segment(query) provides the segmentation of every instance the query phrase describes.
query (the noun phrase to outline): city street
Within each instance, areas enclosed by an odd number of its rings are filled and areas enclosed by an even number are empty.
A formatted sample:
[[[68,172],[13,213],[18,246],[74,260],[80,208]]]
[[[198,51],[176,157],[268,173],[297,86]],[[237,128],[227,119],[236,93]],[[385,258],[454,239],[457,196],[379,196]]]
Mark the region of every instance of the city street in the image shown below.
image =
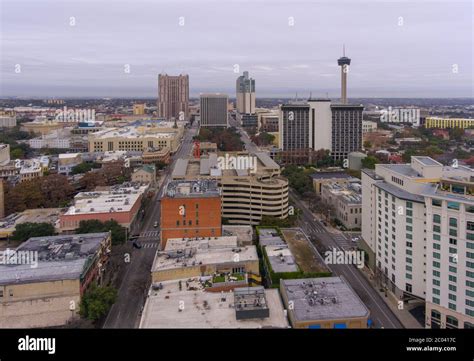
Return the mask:
[[[395,315],[361,272],[353,265],[341,264],[343,265],[328,265],[334,275],[343,276],[353,288],[370,311],[374,327],[395,328],[403,328],[403,326]],[[346,250],[351,247],[350,242],[350,237],[340,234],[334,234],[327,231],[325,226],[315,218],[313,214],[293,190],[290,190],[290,199],[294,204],[296,208],[301,210],[301,218],[299,221],[299,225],[316,247],[315,239],[317,240],[323,248],[329,250],[335,248],[338,250]],[[247,148],[252,151],[258,150],[258,147],[251,141],[246,133],[242,131],[241,134],[242,141],[246,144]],[[233,120],[229,123],[234,126],[239,130],[243,130],[237,122]]]
[[[110,310],[103,327],[106,328],[134,328],[138,327],[141,311],[150,285],[151,279],[150,273],[155,254],[158,248],[159,240],[159,228],[154,228],[154,223],[160,220],[160,197],[171,175],[176,159],[190,154],[193,146],[192,139],[198,130],[195,124],[192,128],[186,130],[181,145],[177,152],[172,157],[172,161],[166,168],[163,174],[164,178],[149,207],[141,224],[136,227],[140,236],[138,242],[142,245],[142,249],[135,249],[130,244],[130,263],[126,264],[127,269],[119,290],[117,300]]]

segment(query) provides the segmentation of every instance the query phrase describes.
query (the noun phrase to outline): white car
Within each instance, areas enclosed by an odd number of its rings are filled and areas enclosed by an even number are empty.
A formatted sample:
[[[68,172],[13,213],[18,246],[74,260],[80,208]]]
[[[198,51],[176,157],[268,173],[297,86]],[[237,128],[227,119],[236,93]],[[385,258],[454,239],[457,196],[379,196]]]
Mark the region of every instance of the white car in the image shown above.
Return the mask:
[[[155,221],[153,225],[154,228],[157,228],[158,226],[158,221]]]

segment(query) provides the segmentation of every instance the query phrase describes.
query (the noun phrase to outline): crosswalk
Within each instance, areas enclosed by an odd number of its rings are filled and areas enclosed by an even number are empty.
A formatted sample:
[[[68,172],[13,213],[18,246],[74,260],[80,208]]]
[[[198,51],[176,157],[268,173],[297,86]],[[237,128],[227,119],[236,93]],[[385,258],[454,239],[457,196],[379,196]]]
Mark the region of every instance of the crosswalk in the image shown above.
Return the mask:
[[[335,233],[336,234],[332,234],[332,236],[333,238],[340,247],[347,250],[349,249],[353,249],[352,248],[357,245],[355,243],[351,241],[350,237],[346,238],[347,237],[343,234]]]
[[[152,231],[144,231],[139,234],[139,237],[142,238],[156,237],[159,236],[160,231],[158,230],[154,230]]]
[[[145,248],[157,248],[158,244],[158,243],[153,242],[150,242],[146,243],[142,243],[142,247]]]

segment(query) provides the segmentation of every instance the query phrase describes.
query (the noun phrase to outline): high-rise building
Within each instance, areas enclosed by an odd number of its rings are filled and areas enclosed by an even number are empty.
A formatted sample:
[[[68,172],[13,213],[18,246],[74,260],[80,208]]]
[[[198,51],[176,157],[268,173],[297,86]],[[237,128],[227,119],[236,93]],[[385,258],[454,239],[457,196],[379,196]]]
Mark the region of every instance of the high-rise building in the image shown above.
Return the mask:
[[[360,150],[362,147],[362,131],[363,105],[336,104],[331,105],[332,119],[332,145],[331,147],[333,159],[339,160],[346,159],[349,153]]]
[[[331,116],[331,103],[329,99],[310,99],[306,102],[285,104],[280,107],[279,134],[279,146],[283,151],[296,157],[301,158],[304,164],[311,161],[303,159],[313,151],[324,149],[331,150],[332,146],[331,139],[331,125],[332,121]]]
[[[227,109],[228,103],[228,96],[225,94],[221,94],[217,93],[215,94],[201,94],[200,99],[200,125],[203,127],[228,127],[228,113]]]
[[[373,268],[379,285],[385,287],[403,301],[417,299],[426,301],[426,327],[437,328],[474,328],[474,170],[463,166],[447,167],[428,157],[411,157],[411,164],[377,164],[375,170],[362,170],[362,237],[361,246],[369,255],[369,266]]]
[[[187,120],[189,115],[189,75],[170,76],[166,74],[160,74],[158,80],[159,95],[158,96],[158,116],[166,118],[168,120],[172,118],[179,119],[184,117],[185,118],[180,120]]]
[[[338,64],[341,68],[341,103],[343,104],[347,104],[347,75],[351,61],[351,59],[345,56],[345,48],[343,48],[343,55],[342,57],[338,59]]]
[[[236,92],[237,108],[237,112],[243,114],[255,114],[255,80],[249,77],[249,73],[246,71],[244,71],[242,76],[238,76],[236,83]]]

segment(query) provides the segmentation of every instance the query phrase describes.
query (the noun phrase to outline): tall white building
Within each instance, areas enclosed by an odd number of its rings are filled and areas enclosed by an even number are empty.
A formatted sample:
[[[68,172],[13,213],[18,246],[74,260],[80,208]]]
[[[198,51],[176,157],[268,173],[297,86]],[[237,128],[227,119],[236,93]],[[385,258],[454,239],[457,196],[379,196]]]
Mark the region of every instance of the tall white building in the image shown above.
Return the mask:
[[[369,265],[375,269],[378,281],[402,300],[424,299],[426,303],[426,327],[439,328],[474,328],[474,171],[466,167],[447,167],[428,157],[412,157],[411,164],[377,164],[374,172],[366,169],[362,173],[362,246],[369,254]]]

